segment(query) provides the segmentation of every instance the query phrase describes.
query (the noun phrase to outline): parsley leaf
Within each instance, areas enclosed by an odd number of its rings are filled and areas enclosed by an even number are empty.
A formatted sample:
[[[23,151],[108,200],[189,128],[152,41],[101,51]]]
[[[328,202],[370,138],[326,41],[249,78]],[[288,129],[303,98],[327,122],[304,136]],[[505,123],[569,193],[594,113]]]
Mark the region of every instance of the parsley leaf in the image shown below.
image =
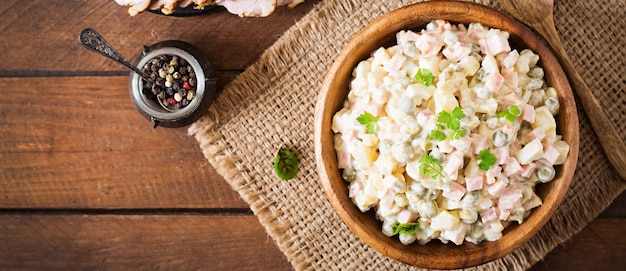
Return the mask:
[[[427,69],[419,68],[415,76],[415,79],[419,82],[427,86],[431,86],[434,79],[434,77],[431,71]]]
[[[457,140],[465,136],[467,132],[467,130],[463,128],[456,131],[453,131],[450,135],[451,139],[456,140]]]
[[[461,107],[457,106],[452,110],[451,114],[454,118],[459,119],[459,120],[464,118],[466,116],[464,112],[462,111]]]
[[[420,165],[419,168],[421,174],[427,177],[431,177],[432,179],[436,179],[437,176],[442,176],[442,166],[439,161],[435,158],[427,154],[424,154],[419,160]]]
[[[366,126],[367,133],[371,134],[375,133],[375,123],[377,122],[377,118],[372,115],[372,114],[368,112],[364,112],[364,113],[358,116],[357,119],[358,122]]]
[[[447,129],[451,130],[450,135],[451,139],[455,140],[460,138],[466,135],[467,131],[465,128],[461,128],[461,124],[460,120],[466,116],[461,107],[457,106],[450,113],[446,111],[442,110],[439,114],[437,119],[436,130],[432,130],[430,135],[429,135],[428,139],[432,140],[441,141],[446,139],[446,134],[443,132]]]
[[[441,141],[445,140],[446,136],[447,135],[439,130],[431,130],[431,134],[429,135],[428,139],[432,140]]]
[[[416,222],[412,223],[411,222],[407,223],[402,223],[396,222],[392,224],[392,234],[395,235],[399,233],[408,234],[408,235],[413,234],[415,234],[419,228],[419,223]]]
[[[504,118],[510,122],[514,122],[518,119],[517,118],[521,113],[521,111],[518,106],[514,105],[507,110],[500,111],[497,115],[498,118]]]
[[[295,177],[299,170],[298,163],[298,159],[294,153],[281,147],[279,147],[274,163],[274,168],[277,175],[283,180],[289,180]]]
[[[495,155],[488,149],[483,149],[478,153],[478,157],[480,161],[478,165],[481,169],[485,171],[489,170],[490,167],[495,164],[497,159]]]

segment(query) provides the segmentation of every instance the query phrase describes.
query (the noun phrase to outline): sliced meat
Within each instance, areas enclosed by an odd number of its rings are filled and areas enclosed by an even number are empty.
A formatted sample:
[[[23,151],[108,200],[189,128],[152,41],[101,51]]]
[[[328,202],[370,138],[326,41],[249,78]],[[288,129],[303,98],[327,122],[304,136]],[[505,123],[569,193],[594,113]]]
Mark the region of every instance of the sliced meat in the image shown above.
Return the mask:
[[[215,0],[192,0],[192,2],[197,6],[194,8],[198,9],[202,9],[206,6],[215,4]]]
[[[271,14],[275,10],[276,4],[276,0],[217,0],[215,3],[218,5],[223,6],[231,13],[239,15],[241,17],[265,17]]]
[[[135,16],[139,13],[144,11],[150,6],[151,0],[115,0],[116,3],[122,6],[127,6],[129,7],[128,12],[130,16]]]
[[[155,2],[154,0],[150,6],[151,11],[152,10],[160,10],[162,13],[167,15],[173,13],[175,8],[177,7],[178,1],[179,0],[156,0]]]

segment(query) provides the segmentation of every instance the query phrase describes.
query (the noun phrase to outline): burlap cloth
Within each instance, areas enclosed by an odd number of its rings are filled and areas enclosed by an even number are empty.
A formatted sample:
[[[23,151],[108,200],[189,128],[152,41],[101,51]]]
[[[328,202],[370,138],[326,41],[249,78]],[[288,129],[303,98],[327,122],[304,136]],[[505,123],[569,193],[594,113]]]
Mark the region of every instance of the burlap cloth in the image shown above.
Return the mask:
[[[313,119],[316,97],[327,70],[334,58],[352,36],[368,23],[385,13],[416,1],[404,0],[325,0],[316,5],[310,12],[292,27],[252,65],[225,88],[203,118],[189,127],[189,133],[196,137],[206,158],[251,207],[262,224],[295,269],[344,270],[404,270],[412,267],[385,257],[361,241],[347,227],[333,210],[319,182],[314,159],[313,130]],[[557,29],[568,53],[622,134],[626,134],[626,65],[625,58],[626,0],[585,1],[556,1],[554,10]],[[626,181],[621,181],[609,164],[600,147],[586,115],[579,106],[580,126],[580,156],[576,174],[566,198],[554,216],[542,230],[527,243],[508,256],[477,267],[483,270],[519,270],[528,268],[584,227],[614,200],[626,188]],[[273,159],[280,145],[295,151],[300,160],[300,171],[294,180],[282,181],[273,173]],[[498,8],[494,1],[476,1]]]

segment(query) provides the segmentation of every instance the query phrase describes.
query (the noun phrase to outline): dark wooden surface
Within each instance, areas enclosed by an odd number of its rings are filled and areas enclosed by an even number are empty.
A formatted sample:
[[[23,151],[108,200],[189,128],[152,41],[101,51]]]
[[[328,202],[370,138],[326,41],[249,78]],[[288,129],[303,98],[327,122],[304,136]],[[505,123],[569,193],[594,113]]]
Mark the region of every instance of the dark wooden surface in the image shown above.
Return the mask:
[[[153,128],[134,108],[128,96],[127,72],[122,66],[84,49],[77,41],[78,32],[87,27],[96,29],[125,56],[134,60],[143,46],[169,39],[181,39],[199,47],[216,68],[219,79],[218,90],[231,81],[320,0],[309,0],[293,9],[281,8],[268,18],[240,18],[220,8],[201,16],[181,18],[144,13],[132,18],[113,1],[22,1],[10,0],[0,6],[0,198],[0,270],[39,270],[44,269],[77,270],[292,270],[291,266],[245,203],[204,158],[194,138],[188,136],[186,128],[172,129]],[[626,197],[623,193],[609,208],[580,232],[537,263],[531,270],[620,270],[626,263]]]

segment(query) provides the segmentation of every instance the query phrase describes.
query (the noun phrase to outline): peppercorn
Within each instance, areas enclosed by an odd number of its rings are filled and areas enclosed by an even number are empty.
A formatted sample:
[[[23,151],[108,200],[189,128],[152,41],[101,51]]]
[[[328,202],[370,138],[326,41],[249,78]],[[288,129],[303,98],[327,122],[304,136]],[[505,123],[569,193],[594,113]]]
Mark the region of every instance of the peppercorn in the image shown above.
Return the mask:
[[[167,69],[167,73],[170,74],[174,73],[175,69],[176,68],[172,65],[166,67]]]
[[[188,91],[186,96],[187,100],[192,100],[195,96],[195,94],[193,90],[189,90],[191,91]]]
[[[167,73],[164,68],[160,68],[158,71],[159,77],[162,78],[166,78],[167,74]]]
[[[171,110],[183,108],[189,104],[195,97],[195,86],[197,82],[194,70],[185,59],[179,57],[174,55],[159,55],[148,62],[142,67],[144,72],[152,79],[154,83],[144,82],[142,89],[142,93],[149,99],[154,101]]]
[[[184,82],[183,84],[183,88],[187,90],[191,89],[191,87],[189,83],[190,82]]]
[[[161,77],[157,78],[155,83],[156,83],[157,86],[164,87],[165,79],[163,78],[159,78]]]
[[[180,93],[175,93],[173,97],[175,98],[173,99],[177,102],[180,102],[182,99],[182,95],[181,97]]]

